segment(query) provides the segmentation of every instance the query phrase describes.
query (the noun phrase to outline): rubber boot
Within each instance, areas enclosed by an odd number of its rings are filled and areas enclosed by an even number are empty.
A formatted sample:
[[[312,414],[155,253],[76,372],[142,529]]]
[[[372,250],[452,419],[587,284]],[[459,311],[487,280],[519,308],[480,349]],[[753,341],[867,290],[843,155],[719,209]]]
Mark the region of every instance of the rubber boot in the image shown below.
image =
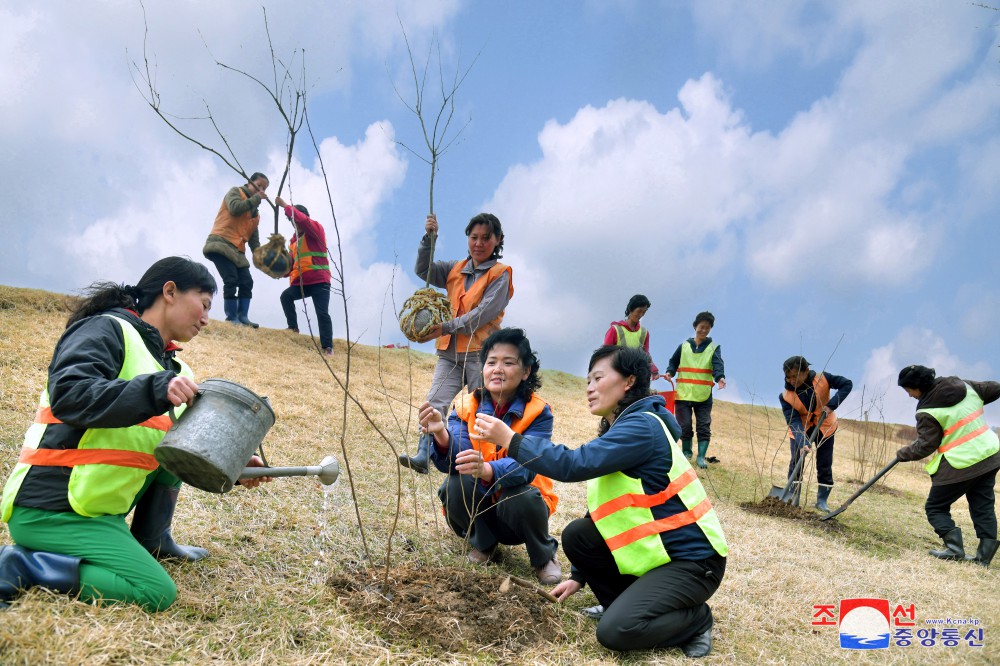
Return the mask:
[[[967,556],[966,560],[970,562],[975,563],[988,568],[992,560],[998,549],[999,541],[996,539],[985,538],[981,539],[975,557]]]
[[[430,451],[430,442],[433,436],[429,434],[423,434],[419,440],[417,453],[412,457],[405,454],[398,456],[399,463],[403,466],[412,469],[420,474],[427,474]]]
[[[700,440],[698,443],[698,453],[696,461],[697,467],[704,469],[708,467],[706,459],[706,454],[709,444],[709,440]]]
[[[249,320],[248,315],[251,299],[249,298],[238,298],[238,306],[237,317],[240,324],[256,329],[259,325]]]
[[[685,438],[681,440],[682,446],[682,452],[686,459],[691,460],[693,454],[692,447],[692,438]]]
[[[965,555],[961,529],[957,527],[946,533],[942,538],[945,546],[945,550],[930,550],[929,554],[940,559],[949,560],[961,560],[965,559]]]
[[[136,504],[131,527],[131,532],[138,542],[157,559],[174,559],[184,561],[196,561],[208,557],[208,551],[204,548],[180,545],[173,540],[170,530],[179,492],[179,488],[153,482]]]
[[[710,654],[712,646],[712,630],[710,627],[708,630],[694,637],[687,643],[681,646],[682,651],[688,658],[697,658],[704,657]]]
[[[827,501],[832,490],[833,485],[818,484],[817,493],[817,500],[815,506],[817,509],[825,513],[830,513],[830,509],[828,506]]]
[[[224,299],[224,309],[226,321],[231,323],[238,324],[238,301],[234,298]]]
[[[29,550],[17,545],[0,547],[0,608],[6,608],[23,591],[34,586],[42,586],[55,592],[72,594],[79,591],[79,572],[80,558],[60,554]]]

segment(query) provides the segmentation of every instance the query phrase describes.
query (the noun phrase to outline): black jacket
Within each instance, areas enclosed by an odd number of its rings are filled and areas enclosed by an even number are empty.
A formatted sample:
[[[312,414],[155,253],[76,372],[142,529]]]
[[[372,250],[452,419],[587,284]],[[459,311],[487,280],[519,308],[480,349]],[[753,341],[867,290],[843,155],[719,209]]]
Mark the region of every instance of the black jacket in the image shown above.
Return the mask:
[[[965,380],[952,376],[937,378],[933,386],[920,396],[916,409],[952,407],[962,401],[966,396],[966,385],[971,386],[986,405],[1000,398],[1000,383],[991,381],[981,382]],[[919,412],[916,416],[917,426],[917,439],[909,445],[900,449],[897,453],[897,458],[902,461],[914,461],[932,455],[940,445],[943,437],[943,429],[937,420],[929,414]],[[960,482],[977,477],[1000,467],[1000,452],[964,469],[956,469],[949,464],[946,458],[942,459],[936,473],[932,475],[932,485],[943,485]]]
[[[171,406],[167,396],[168,383],[179,373],[180,365],[174,358],[174,351],[165,351],[159,331],[130,311],[116,308],[107,312],[129,322],[141,335],[149,351],[166,370],[128,380],[117,379],[125,360],[124,336],[119,323],[108,317],[98,315],[76,322],[65,331],[57,344],[48,371],[48,391],[53,415],[64,423],[47,425],[38,448],[75,449],[88,428],[128,427],[165,413]],[[59,511],[72,511],[67,495],[70,467],[32,466],[22,483],[15,501],[15,505]]]

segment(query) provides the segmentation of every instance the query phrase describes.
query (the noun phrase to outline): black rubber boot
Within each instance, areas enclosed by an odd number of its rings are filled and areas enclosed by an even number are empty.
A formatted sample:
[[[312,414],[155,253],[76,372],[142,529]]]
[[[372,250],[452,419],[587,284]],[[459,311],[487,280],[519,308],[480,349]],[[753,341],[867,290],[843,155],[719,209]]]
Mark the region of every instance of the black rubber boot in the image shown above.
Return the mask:
[[[412,469],[418,473],[423,474],[427,474],[430,451],[430,443],[433,435],[428,434],[423,434],[419,440],[417,453],[412,457],[405,454],[398,456],[399,463],[403,466]]]
[[[961,560],[965,559],[965,555],[961,529],[957,527],[946,533],[942,538],[945,546],[945,550],[930,550],[929,554],[940,559],[949,560]]]
[[[207,557],[209,553],[205,548],[180,545],[173,540],[170,530],[179,492],[179,488],[153,482],[135,506],[131,528],[131,532],[138,542],[157,559],[174,559],[184,561],[196,561]]]
[[[41,586],[59,593],[75,593],[79,591],[79,572],[80,558],[40,551],[32,551],[16,545],[0,547],[0,608],[6,608],[23,591],[34,586]]]
[[[692,457],[693,453],[692,448],[692,438],[686,438],[681,440],[682,446],[682,452],[685,457],[690,461]]]
[[[224,304],[225,320],[230,323],[239,324],[238,315],[238,301],[234,298],[224,299]]]
[[[697,467],[704,469],[708,467],[706,459],[706,454],[709,444],[709,440],[700,440],[698,443],[698,453],[696,461]]]
[[[259,325],[249,320],[248,316],[251,299],[249,298],[238,298],[238,309],[237,313],[238,323],[255,329],[259,327]]]
[[[817,490],[817,500],[815,506],[818,510],[826,513],[830,513],[830,509],[827,503],[830,494],[832,490],[832,485],[819,484]]]
[[[975,556],[967,556],[967,561],[981,565],[988,568],[992,560],[998,549],[999,541],[996,539],[985,538],[981,539]]]
[[[681,647],[684,654],[690,658],[699,658],[704,657],[710,654],[712,646],[712,630],[710,627],[708,630],[696,636],[690,641]]]

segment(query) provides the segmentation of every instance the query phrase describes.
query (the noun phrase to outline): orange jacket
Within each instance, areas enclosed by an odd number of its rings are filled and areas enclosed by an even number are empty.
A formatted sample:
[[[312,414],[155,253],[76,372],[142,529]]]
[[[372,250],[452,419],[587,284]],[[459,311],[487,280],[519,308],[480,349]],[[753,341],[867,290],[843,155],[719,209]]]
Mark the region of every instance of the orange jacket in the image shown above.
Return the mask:
[[[257,230],[259,223],[259,213],[254,216],[254,210],[251,206],[247,211],[237,216],[232,215],[226,201],[229,197],[227,192],[227,197],[223,200],[210,233],[223,238],[232,244],[241,252],[245,251],[246,243]],[[239,196],[245,201],[249,198],[242,187],[238,187]]]
[[[469,261],[467,259],[456,263],[448,274],[446,287],[454,319],[469,312],[479,305],[487,286],[505,272],[508,272],[509,286],[508,299],[514,294],[512,279],[512,268],[498,262],[472,283],[468,290],[464,287],[466,276],[462,271]],[[456,351],[462,353],[478,351],[487,337],[500,327],[504,312],[491,321],[480,324],[472,335],[456,334]],[[452,335],[444,335],[437,338],[436,349],[447,351]]]
[[[533,393],[531,400],[526,403],[522,417],[508,424],[516,433],[523,434],[531,424],[547,408],[547,402]],[[461,403],[456,405],[456,414],[465,422],[469,432],[473,432],[479,405],[477,394],[473,393],[465,398]],[[554,493],[552,479],[536,473],[530,485],[538,488],[549,510],[550,515],[555,512],[559,497]],[[488,442],[469,438],[473,448],[482,454],[484,462],[488,462],[507,457],[507,450]]]

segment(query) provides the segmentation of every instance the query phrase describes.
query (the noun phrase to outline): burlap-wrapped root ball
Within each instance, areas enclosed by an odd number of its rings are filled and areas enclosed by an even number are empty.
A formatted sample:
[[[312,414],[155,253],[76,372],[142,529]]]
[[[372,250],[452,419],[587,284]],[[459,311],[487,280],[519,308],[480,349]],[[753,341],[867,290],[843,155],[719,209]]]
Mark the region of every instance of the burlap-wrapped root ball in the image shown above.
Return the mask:
[[[405,301],[399,314],[400,328],[405,337],[412,342],[419,342],[432,326],[451,320],[451,305],[446,295],[432,288],[427,287],[416,291],[410,298]]]
[[[254,266],[266,274],[276,279],[285,277],[289,274],[291,267],[291,259],[285,244],[285,240],[281,234],[272,234],[266,244],[260,246],[253,251],[253,260]]]

